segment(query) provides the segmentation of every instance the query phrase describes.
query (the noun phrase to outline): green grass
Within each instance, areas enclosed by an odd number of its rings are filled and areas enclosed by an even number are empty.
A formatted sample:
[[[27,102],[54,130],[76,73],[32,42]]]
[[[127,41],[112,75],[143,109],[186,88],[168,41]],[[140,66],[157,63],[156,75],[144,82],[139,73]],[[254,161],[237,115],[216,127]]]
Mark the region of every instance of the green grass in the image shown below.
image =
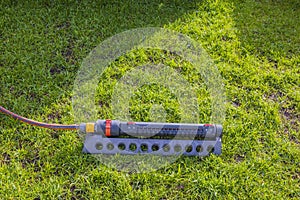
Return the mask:
[[[157,1],[134,2],[110,1],[80,3],[76,2],[60,3],[56,2],[22,3],[3,1],[0,5],[0,105],[26,117],[46,122],[65,123],[73,123],[74,118],[71,103],[73,84],[81,63],[91,50],[107,38],[128,29],[143,27],[164,27],[183,33],[200,42],[215,62],[223,78],[227,98],[223,142],[223,152],[221,156],[212,155],[204,158],[190,157],[182,157],[172,164],[153,172],[145,173],[124,173],[101,164],[98,160],[89,155],[82,154],[82,141],[75,132],[50,131],[26,125],[0,114],[0,199],[192,199],[214,199],[218,198],[235,199],[267,199],[300,198],[300,130],[300,5],[297,0],[281,1],[275,0],[245,1],[216,1],[177,1],[165,3]],[[196,88],[199,95],[199,114],[201,123],[209,122],[210,110],[210,99],[202,80],[193,70],[193,66],[176,55],[156,50],[144,50],[140,49],[126,55],[110,65],[100,82],[95,103],[102,106],[98,111],[99,118],[113,117],[110,102],[112,90],[116,82],[129,70],[142,64],[153,63],[162,63],[176,69]],[[160,94],[156,90],[159,85],[149,85],[139,89],[130,101],[132,117],[136,120],[151,121],[149,110],[153,103],[161,103],[167,108],[167,121],[178,121],[180,117],[177,101],[165,87]]]

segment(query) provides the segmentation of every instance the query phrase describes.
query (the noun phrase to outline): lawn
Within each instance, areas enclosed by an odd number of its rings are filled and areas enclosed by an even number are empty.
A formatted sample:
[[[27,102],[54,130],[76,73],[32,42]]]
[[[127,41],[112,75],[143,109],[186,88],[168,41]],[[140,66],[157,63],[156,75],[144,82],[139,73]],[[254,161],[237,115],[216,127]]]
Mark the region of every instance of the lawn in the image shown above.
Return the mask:
[[[271,199],[300,199],[300,3],[296,0],[281,1],[277,0],[189,1],[124,1],[113,0],[76,2],[36,1],[20,3],[5,0],[0,2],[0,105],[23,116],[44,122],[69,124],[74,123],[74,113],[72,107],[73,84],[81,64],[93,49],[108,38],[127,30],[144,27],[160,27],[173,30],[188,36],[202,45],[216,65],[223,79],[226,95],[226,116],[223,126],[223,151],[220,156],[212,155],[203,158],[193,157],[181,157],[173,163],[157,170],[143,173],[125,172],[105,165],[93,156],[82,153],[83,142],[76,132],[47,130],[21,123],[0,113],[0,199],[218,199]],[[138,66],[161,63],[181,73],[185,80],[191,84],[197,93],[199,105],[199,123],[209,123],[211,114],[211,99],[201,76],[196,72],[193,65],[174,53],[155,49],[137,49],[122,56],[109,65],[101,76],[95,98],[98,119],[115,118],[111,105],[112,91],[124,74]],[[139,87],[130,100],[130,117],[137,121],[152,121],[153,104],[163,104],[166,111],[159,119],[177,123],[182,118],[177,100],[169,90],[158,83]]]

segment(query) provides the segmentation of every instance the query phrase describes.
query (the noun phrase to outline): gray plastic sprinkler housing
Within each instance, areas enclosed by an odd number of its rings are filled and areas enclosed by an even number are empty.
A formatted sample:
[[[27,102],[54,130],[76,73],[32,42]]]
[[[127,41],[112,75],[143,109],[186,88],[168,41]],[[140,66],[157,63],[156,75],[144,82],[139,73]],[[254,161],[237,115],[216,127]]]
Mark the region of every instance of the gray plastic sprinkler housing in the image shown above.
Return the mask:
[[[84,153],[97,154],[128,154],[130,155],[139,154],[172,155],[202,156],[206,156],[212,153],[220,156],[222,146],[221,142],[222,134],[222,126],[214,124],[198,124],[176,123],[164,123],[142,122],[123,122],[116,120],[99,120],[94,123],[83,123],[78,126],[81,132],[86,134],[83,150]]]

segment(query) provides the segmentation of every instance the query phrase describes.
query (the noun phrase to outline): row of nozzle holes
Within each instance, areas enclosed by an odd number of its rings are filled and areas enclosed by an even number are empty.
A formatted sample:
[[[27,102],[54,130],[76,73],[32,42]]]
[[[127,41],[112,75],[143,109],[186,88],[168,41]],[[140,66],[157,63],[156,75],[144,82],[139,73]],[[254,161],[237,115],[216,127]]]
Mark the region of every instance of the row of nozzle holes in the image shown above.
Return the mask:
[[[129,150],[133,152],[136,151],[137,147],[138,146],[134,143],[131,143],[129,146]],[[140,149],[142,150],[140,151],[147,152],[148,150],[148,145],[146,144],[141,144]],[[185,152],[189,153],[193,151],[193,146],[191,145],[187,145],[185,148]],[[119,143],[118,145],[118,149],[121,151],[125,150],[126,149],[126,145],[123,143]],[[170,145],[168,144],[166,144],[162,146],[163,151],[165,152],[169,152],[170,150]],[[159,146],[158,144],[154,144],[151,146],[151,150],[154,152],[159,150]],[[177,152],[181,152],[182,150],[182,149],[181,145],[177,144],[174,147],[174,151]],[[99,142],[97,144],[96,142],[95,148],[98,150],[102,150],[103,148],[103,144]],[[108,150],[112,150],[115,148],[113,144],[108,142],[106,147]],[[207,146],[207,152],[211,153],[214,151],[214,147],[212,145],[208,145],[210,146]],[[200,153],[201,152],[203,151],[203,147],[201,145],[197,145],[199,146],[196,146],[196,151]]]

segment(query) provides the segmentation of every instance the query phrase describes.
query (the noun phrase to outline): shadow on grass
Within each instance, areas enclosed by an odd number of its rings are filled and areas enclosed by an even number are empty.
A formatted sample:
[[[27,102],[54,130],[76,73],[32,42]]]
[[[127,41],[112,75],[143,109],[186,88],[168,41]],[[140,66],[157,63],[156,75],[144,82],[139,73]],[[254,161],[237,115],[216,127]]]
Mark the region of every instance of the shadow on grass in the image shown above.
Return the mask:
[[[106,0],[101,2],[89,1],[71,1],[67,3],[58,3],[55,1],[41,1],[37,2],[33,1],[29,2],[5,1],[1,3],[0,11],[4,13],[0,18],[0,35],[4,42],[0,45],[3,55],[0,59],[0,68],[0,73],[6,75],[6,78],[0,79],[1,90],[2,96],[0,100],[1,104],[21,114],[25,114],[29,111],[33,113],[41,111],[44,106],[46,107],[63,96],[62,94],[69,94],[78,69],[82,61],[92,49],[105,39],[116,34],[130,29],[142,27],[162,27],[166,24],[173,22],[177,19],[197,8],[197,1],[191,1],[187,0],[171,2],[163,2],[156,0],[149,0],[141,2],[137,1],[110,1]]]
[[[239,36],[243,49],[246,49],[252,53],[267,57],[271,61],[276,61],[278,55],[283,55],[289,58],[296,55],[299,55],[300,51],[300,39],[299,35],[300,29],[300,2],[296,0],[282,1],[277,0],[269,1],[270,0],[252,1],[247,0],[243,3],[236,1],[233,15],[236,25],[239,30]]]

